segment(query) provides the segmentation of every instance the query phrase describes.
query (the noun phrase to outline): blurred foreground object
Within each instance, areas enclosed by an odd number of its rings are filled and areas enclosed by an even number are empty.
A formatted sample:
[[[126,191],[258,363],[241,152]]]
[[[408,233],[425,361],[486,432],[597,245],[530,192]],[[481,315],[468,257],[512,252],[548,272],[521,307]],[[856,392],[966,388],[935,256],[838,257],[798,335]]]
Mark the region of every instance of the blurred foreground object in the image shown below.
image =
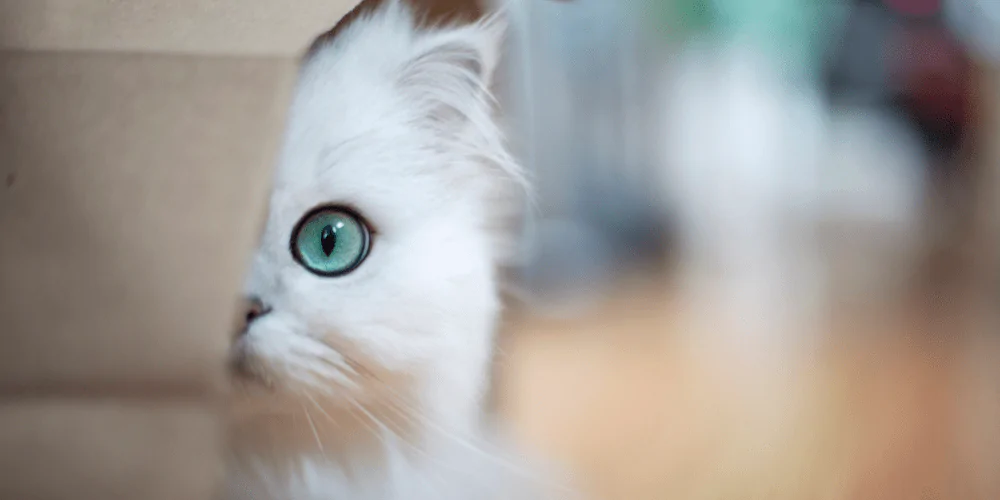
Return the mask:
[[[662,78],[662,187],[678,226],[680,294],[693,302],[695,321],[711,321],[715,327],[691,327],[701,335],[708,331],[731,334],[730,341],[765,351],[815,343],[814,332],[832,314],[871,312],[898,305],[906,299],[920,264],[928,165],[924,146],[908,120],[865,101],[833,103],[823,95],[822,70],[843,14],[836,3],[788,2],[750,14],[738,3],[710,2],[714,16],[687,39],[673,42]],[[798,43],[778,44],[773,34],[787,26],[797,27],[784,35],[798,34]]]
[[[225,387],[224,364],[238,293],[263,212],[273,163],[299,56],[311,39],[352,7],[351,0],[298,1],[293,9],[268,1],[226,0],[206,3],[140,0],[130,2],[8,1],[0,4],[0,167],[0,305],[4,346],[0,353],[0,499],[79,499],[209,500],[217,493],[225,431],[216,412]]]
[[[971,188],[966,191],[973,194],[973,227],[971,241],[975,253],[972,272],[987,295],[986,302],[994,306],[1000,296],[1000,139],[1000,78],[1000,3],[983,0],[946,0],[946,17],[958,35],[969,47],[976,59],[976,77],[974,89],[978,111],[975,115],[977,132],[973,141],[974,147],[970,160],[975,166]]]
[[[528,208],[518,281],[524,299],[541,307],[575,308],[597,295],[623,271],[661,260],[665,222],[656,208],[656,188],[650,182],[654,159],[651,155],[648,102],[654,88],[640,27],[642,14],[630,3],[599,0],[514,0],[512,6],[510,89],[506,111],[511,117],[511,138],[535,184],[534,203]]]

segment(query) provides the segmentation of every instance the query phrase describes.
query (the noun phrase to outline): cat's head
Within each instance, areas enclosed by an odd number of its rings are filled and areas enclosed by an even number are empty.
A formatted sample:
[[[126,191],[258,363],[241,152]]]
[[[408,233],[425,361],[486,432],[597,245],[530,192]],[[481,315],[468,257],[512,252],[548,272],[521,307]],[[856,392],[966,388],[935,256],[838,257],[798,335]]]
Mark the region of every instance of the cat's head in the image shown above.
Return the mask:
[[[504,25],[496,16],[471,24],[424,29],[401,2],[389,0],[380,3],[366,2],[311,49],[302,68],[275,177],[266,225],[247,283],[247,324],[234,341],[233,358],[247,385],[293,411],[317,402],[328,413],[331,406],[364,406],[381,397],[406,397],[411,402],[460,420],[473,413],[486,384],[498,301],[495,288],[496,232],[491,223],[495,191],[519,179],[520,172],[507,154],[493,116],[493,101],[488,89],[503,38]]]

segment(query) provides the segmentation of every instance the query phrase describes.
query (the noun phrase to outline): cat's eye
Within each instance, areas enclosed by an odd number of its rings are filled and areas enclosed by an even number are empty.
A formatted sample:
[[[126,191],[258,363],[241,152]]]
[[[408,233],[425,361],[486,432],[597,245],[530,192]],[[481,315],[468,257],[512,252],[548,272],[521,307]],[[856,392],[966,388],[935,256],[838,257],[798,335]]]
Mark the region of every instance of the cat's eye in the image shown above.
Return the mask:
[[[315,209],[307,213],[296,225],[291,238],[291,254],[298,263],[311,272],[320,276],[331,277],[343,275],[356,269],[366,258],[369,250],[371,237],[369,227],[359,215],[352,211],[342,207],[328,206]]]

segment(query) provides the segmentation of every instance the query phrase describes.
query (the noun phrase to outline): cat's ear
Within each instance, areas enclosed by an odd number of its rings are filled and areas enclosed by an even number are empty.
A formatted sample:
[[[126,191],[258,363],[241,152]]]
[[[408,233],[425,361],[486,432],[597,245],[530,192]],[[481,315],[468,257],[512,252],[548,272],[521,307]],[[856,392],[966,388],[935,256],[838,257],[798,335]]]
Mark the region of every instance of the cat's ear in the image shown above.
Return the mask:
[[[419,38],[401,74],[400,84],[406,92],[423,105],[422,110],[432,119],[450,121],[456,119],[475,120],[484,106],[489,107],[490,89],[495,71],[499,62],[508,25],[502,14],[496,13],[470,25],[435,29]]]

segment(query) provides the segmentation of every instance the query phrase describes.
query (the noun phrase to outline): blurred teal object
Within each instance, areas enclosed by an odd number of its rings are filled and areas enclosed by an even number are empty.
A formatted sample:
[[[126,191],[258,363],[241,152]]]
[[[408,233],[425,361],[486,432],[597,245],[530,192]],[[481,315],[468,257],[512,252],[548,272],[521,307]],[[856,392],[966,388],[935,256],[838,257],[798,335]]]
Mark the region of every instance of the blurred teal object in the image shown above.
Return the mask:
[[[817,78],[831,38],[842,23],[847,8],[842,2],[833,0],[652,0],[647,4],[651,14],[647,18],[655,21],[654,29],[669,43],[699,41],[746,44],[768,53],[795,77]]]
[[[660,35],[671,41],[677,41],[699,36],[710,32],[716,21],[716,15],[712,0],[652,0],[648,8],[652,15],[646,17],[655,23],[653,27]]]

